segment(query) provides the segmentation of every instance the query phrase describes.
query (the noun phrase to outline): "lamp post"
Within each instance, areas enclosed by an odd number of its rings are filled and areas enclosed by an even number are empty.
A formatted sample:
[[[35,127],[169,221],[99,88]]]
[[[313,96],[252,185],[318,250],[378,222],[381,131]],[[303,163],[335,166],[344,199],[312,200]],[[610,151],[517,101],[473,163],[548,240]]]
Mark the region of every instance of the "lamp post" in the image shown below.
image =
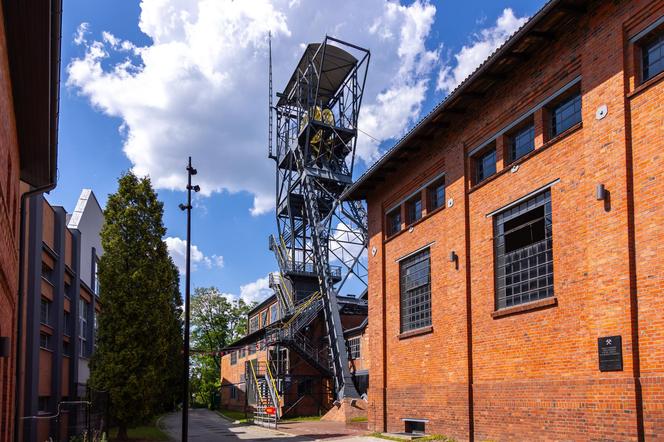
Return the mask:
[[[179,208],[183,211],[187,210],[187,235],[186,266],[185,306],[185,321],[184,344],[184,360],[183,383],[183,401],[182,424],[182,441],[186,442],[188,438],[189,373],[190,357],[190,343],[189,339],[190,327],[190,256],[191,234],[191,191],[200,192],[200,186],[191,184],[191,176],[197,174],[197,170],[192,165],[190,156],[188,159],[188,165],[186,169],[188,173],[187,196],[187,205],[179,204]]]

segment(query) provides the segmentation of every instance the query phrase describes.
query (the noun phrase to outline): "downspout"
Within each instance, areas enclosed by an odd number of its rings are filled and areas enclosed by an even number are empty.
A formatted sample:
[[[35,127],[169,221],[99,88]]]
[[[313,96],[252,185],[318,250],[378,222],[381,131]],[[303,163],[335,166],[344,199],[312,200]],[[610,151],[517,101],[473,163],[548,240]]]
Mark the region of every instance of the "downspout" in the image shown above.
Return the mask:
[[[15,363],[15,409],[14,442],[20,442],[19,438],[20,416],[19,418],[20,402],[19,388],[23,392],[20,381],[20,373],[22,356],[21,351],[22,347],[23,311],[24,274],[25,258],[26,202],[30,197],[47,192],[55,188],[56,183],[52,183],[31,190],[21,195],[20,200],[19,245],[19,257],[18,261],[19,265],[18,277],[17,316],[16,346]]]

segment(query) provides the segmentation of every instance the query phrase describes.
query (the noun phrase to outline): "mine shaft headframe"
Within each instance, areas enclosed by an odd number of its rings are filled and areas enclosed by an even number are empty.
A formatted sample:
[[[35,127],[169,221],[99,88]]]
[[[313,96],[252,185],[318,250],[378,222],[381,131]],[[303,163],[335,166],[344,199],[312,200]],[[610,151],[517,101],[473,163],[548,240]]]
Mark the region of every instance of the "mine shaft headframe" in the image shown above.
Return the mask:
[[[312,43],[308,45],[282,93],[278,94],[277,114],[287,119],[296,120],[289,126],[297,132],[290,135],[290,140],[298,139],[298,144],[307,151],[307,155],[322,156],[322,152],[333,153],[337,160],[343,160],[351,154],[351,160],[347,172],[352,171],[357,135],[357,123],[367,76],[370,53],[367,49],[326,35],[322,43]]]

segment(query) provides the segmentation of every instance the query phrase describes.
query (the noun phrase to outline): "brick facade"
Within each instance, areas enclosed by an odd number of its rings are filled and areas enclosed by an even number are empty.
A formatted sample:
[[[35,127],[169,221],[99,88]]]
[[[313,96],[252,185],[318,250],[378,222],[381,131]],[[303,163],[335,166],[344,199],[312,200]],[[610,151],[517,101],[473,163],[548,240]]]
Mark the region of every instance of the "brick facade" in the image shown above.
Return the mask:
[[[369,339],[372,344],[368,418],[370,428],[379,431],[404,431],[404,419],[426,420],[426,433],[441,433],[463,440],[658,440],[664,438],[664,298],[661,293],[664,283],[664,156],[664,73],[644,82],[640,78],[639,33],[664,16],[664,1],[580,2],[564,28],[538,35],[549,40],[504,76],[482,97],[451,117],[453,123],[436,128],[435,137],[403,159],[393,172],[384,170],[383,184],[366,191],[369,213]],[[553,253],[553,297],[514,307],[496,309],[494,213],[545,186],[550,186]],[[400,333],[399,259],[427,245],[430,251],[432,326],[414,333]],[[413,224],[411,229],[405,228],[405,199],[444,172],[447,204]],[[554,137],[549,134],[552,106],[556,93],[568,86],[570,91],[579,88],[582,99],[582,122]],[[534,150],[510,164],[507,154],[513,122],[522,114],[535,126]],[[598,337],[622,336],[623,370],[600,372],[598,368]],[[476,164],[468,154],[488,142],[496,145],[496,174],[478,184],[473,177]],[[385,232],[385,214],[401,203],[402,231],[387,239]],[[609,194],[605,200],[597,200],[596,187],[602,183]],[[605,117],[596,117],[603,104],[609,110]],[[452,250],[459,258],[455,263],[450,260]],[[369,175],[383,171],[375,167]]]
[[[19,197],[19,150],[14,117],[7,49],[2,12],[0,7],[0,336],[6,343],[10,354],[0,358],[0,442],[8,442],[12,439],[15,363],[15,333],[18,274],[18,246],[19,228],[18,219]]]

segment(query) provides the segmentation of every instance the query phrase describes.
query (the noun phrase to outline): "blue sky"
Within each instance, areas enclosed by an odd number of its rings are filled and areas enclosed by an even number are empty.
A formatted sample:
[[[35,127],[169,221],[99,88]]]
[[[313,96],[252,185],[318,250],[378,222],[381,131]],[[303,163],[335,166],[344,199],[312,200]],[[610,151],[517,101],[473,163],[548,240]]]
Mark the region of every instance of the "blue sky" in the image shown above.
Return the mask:
[[[359,140],[357,176],[434,106],[512,32],[543,5],[543,0],[454,1],[389,3],[382,0],[366,0],[359,11],[354,0],[330,2],[274,1],[174,0],[113,1],[65,0],[62,35],[62,76],[59,137],[58,186],[47,199],[72,211],[81,188],[92,188],[103,206],[120,173],[133,168],[140,174],[150,174],[164,204],[169,248],[178,262],[186,233],[185,216],[177,207],[186,198],[183,188],[187,155],[192,154],[204,195],[197,196],[193,213],[193,242],[196,248],[192,286],[216,285],[222,291],[252,300],[266,295],[266,274],[277,268],[268,247],[267,236],[276,230],[273,208],[274,165],[267,157],[267,30],[273,32],[274,88],[280,91],[301,53],[302,44],[321,40],[325,33],[368,47],[373,53],[359,128],[372,135]]]

